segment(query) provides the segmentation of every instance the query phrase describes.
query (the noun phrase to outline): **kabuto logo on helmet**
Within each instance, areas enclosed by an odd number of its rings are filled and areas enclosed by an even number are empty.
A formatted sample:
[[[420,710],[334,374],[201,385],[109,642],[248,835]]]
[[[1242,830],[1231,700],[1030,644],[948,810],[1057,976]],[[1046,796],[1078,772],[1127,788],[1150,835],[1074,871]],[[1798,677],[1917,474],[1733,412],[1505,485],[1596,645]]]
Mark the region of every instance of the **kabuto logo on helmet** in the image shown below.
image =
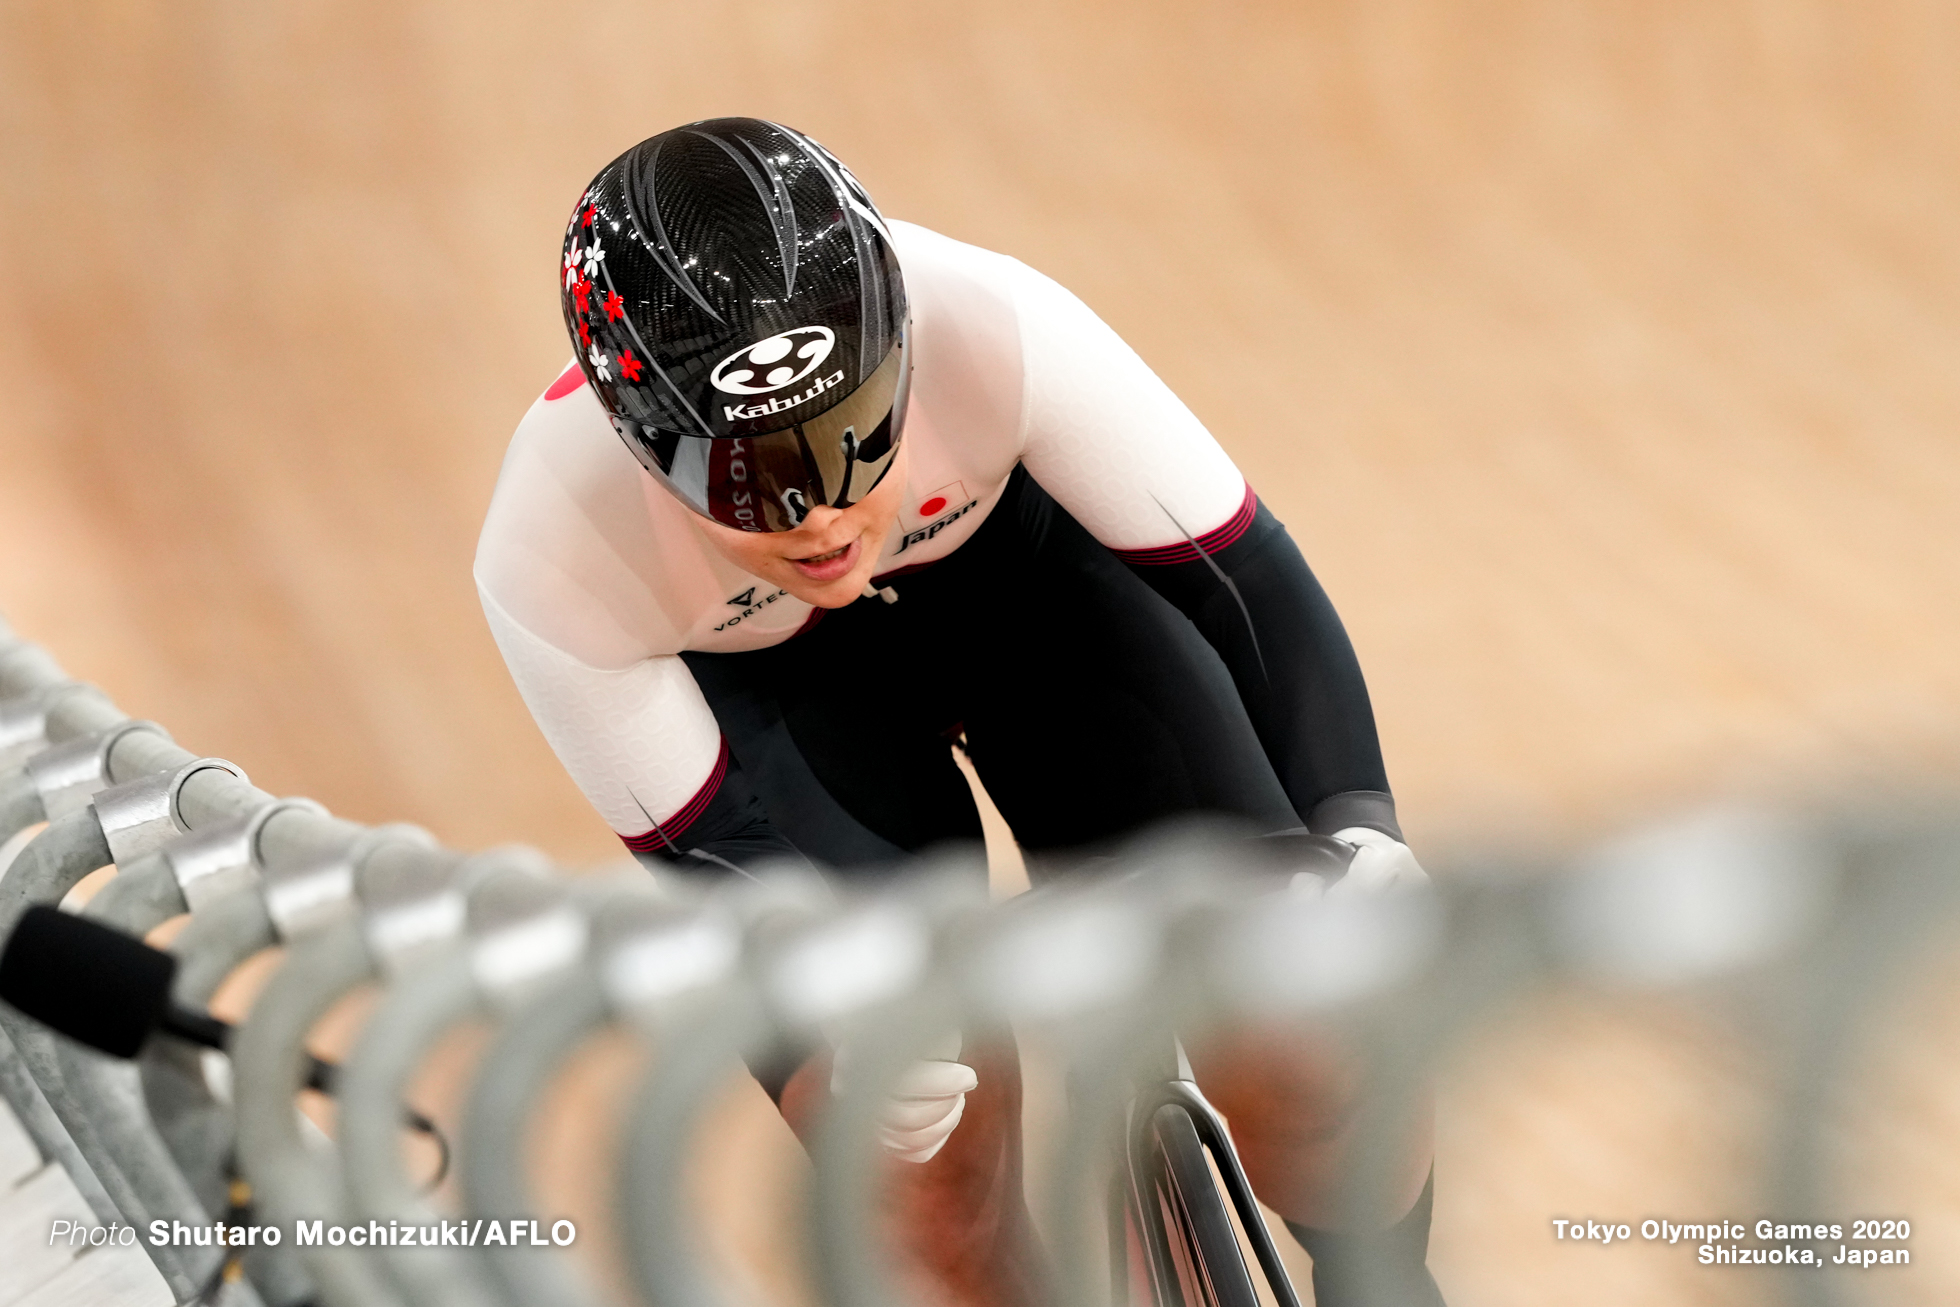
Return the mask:
[[[735,395],[765,395],[790,387],[816,371],[830,354],[836,341],[832,330],[824,326],[806,326],[778,333],[739,349],[717,362],[709,378],[716,390]]]

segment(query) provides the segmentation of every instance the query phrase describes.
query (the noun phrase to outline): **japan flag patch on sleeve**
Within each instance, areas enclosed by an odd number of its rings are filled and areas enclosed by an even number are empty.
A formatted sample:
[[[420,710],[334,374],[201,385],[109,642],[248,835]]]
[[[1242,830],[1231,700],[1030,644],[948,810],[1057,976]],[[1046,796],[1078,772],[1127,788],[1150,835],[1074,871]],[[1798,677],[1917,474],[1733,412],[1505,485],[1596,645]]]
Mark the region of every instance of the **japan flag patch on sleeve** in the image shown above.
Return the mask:
[[[955,481],[926,493],[915,508],[915,515],[922,520],[931,520],[951,507],[955,507],[968,501],[963,481]]]
[[[904,533],[897,551],[901,555],[915,545],[932,539],[977,506],[977,501],[967,497],[963,482],[956,481],[929,492],[921,499],[914,512],[921,525]]]

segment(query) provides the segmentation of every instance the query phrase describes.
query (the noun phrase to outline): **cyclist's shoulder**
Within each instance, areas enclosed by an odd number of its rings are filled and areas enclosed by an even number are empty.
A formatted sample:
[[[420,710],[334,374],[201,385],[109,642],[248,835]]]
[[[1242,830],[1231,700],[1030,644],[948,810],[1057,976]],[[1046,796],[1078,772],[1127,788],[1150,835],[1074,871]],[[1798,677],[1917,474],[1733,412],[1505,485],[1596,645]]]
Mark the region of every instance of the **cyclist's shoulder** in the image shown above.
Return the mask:
[[[915,318],[973,317],[983,315],[1010,321],[1024,311],[1031,299],[1036,300],[1055,283],[1014,256],[972,244],[915,223],[895,219],[889,224]]]
[[[985,294],[1013,307],[1018,312],[1040,314],[1052,310],[1058,303],[1084,309],[1078,297],[1052,276],[1011,254],[972,244],[919,225],[895,220],[889,224],[909,289],[919,280],[928,293]]]
[[[602,409],[577,364],[571,364],[546,387],[522,417],[504,455],[479,542],[479,566],[488,552],[520,543],[545,543],[539,538],[561,519],[592,515],[586,505],[599,506],[599,524],[629,520],[638,513],[640,467],[611,428]]]
[[[510,506],[505,501],[515,497],[541,473],[572,483],[608,474],[620,463],[637,466],[612,429],[603,409],[575,360],[565,365],[536,397],[520,419],[506,449],[491,507],[492,518]]]
[[[962,240],[921,224],[899,219],[890,219],[887,224],[908,285],[918,271],[964,270],[977,275],[1006,275],[1015,261],[1008,256]]]
[[[622,666],[641,658],[678,652],[703,602],[721,588],[683,510],[658,488],[616,435],[575,365],[544,390],[522,419],[509,445],[478,541],[473,572],[487,611],[494,605],[517,628],[583,663],[602,668]]]

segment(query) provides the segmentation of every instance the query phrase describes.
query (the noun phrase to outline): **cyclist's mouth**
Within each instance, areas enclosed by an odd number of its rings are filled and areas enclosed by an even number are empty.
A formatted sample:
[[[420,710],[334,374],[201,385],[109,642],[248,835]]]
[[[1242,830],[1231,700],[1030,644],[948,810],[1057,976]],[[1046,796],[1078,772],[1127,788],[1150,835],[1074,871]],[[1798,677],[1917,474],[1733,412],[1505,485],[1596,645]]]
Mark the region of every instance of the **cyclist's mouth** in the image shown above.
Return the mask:
[[[836,580],[848,574],[856,563],[859,546],[855,539],[840,548],[824,553],[801,558],[794,558],[787,560],[803,574],[813,580],[824,582]]]

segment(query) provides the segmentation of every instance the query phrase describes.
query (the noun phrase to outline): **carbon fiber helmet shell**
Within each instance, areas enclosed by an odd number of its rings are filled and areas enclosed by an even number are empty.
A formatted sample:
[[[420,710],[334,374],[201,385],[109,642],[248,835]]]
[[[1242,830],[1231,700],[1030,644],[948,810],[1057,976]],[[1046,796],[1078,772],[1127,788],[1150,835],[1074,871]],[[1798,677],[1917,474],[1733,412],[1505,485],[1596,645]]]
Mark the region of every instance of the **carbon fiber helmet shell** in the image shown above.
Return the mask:
[[[881,478],[902,428],[908,369],[906,292],[888,229],[863,187],[831,154],[800,132],[755,118],[720,118],[684,125],[642,141],[600,170],[572,213],[562,250],[561,303],[579,365],[628,449],[697,512],[743,530],[790,530],[812,503],[848,504]]]

